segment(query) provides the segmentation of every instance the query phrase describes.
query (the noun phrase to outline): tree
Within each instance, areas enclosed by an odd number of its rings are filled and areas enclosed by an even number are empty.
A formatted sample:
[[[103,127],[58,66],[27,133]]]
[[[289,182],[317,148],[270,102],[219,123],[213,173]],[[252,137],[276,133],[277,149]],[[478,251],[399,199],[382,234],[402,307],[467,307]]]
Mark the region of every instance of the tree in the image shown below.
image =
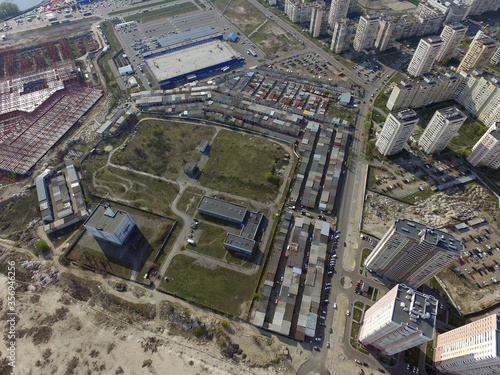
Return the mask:
[[[17,5],[13,3],[7,2],[3,2],[1,3],[0,4],[0,18],[4,19],[5,18],[16,15],[20,13],[20,11]]]

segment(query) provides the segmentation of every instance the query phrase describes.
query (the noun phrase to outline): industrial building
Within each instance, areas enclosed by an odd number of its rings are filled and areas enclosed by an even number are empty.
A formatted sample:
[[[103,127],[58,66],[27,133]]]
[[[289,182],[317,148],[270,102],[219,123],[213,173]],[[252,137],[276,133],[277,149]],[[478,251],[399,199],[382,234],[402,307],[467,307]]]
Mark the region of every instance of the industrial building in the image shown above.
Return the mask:
[[[158,83],[162,88],[173,85],[177,82],[192,80],[205,77],[208,72],[241,63],[245,60],[240,56],[234,50],[229,43],[225,42],[222,35],[218,35],[205,39],[197,40],[187,44],[183,43],[170,46],[166,49],[155,50],[153,53],[143,56],[148,67]],[[158,42],[163,46],[162,41]]]
[[[435,343],[434,356],[434,364],[440,374],[466,375],[473,374],[496,374],[500,373],[500,354],[499,349],[500,327],[500,314],[494,314],[438,335]]]
[[[38,70],[13,77],[4,78],[0,80],[0,171],[13,172],[25,175],[48,150],[103,96],[100,90],[85,87],[80,84],[76,68],[72,61],[64,61],[52,67]]]
[[[424,152],[428,154],[431,154],[439,152],[445,149],[449,142],[466,120],[468,117],[455,107],[450,107],[438,110],[434,114],[432,118],[418,141],[418,145],[423,148]]]
[[[365,346],[375,347],[385,355],[390,356],[434,339],[438,302],[434,297],[424,294],[409,287],[404,284],[398,284],[365,312],[359,335],[359,341]]]
[[[416,112],[410,109],[406,109],[390,113],[385,122],[383,128],[378,137],[375,145],[382,155],[394,155],[402,150],[418,121],[419,120]]]
[[[117,210],[113,211],[110,206],[101,204],[99,204],[85,222],[84,226],[94,238],[104,240],[118,246],[123,245],[130,235],[135,227],[135,224],[129,213],[121,210]]]
[[[458,259],[462,254],[464,247],[461,241],[456,239],[453,235],[411,220],[403,219],[398,219],[388,230],[364,263],[366,269],[388,280],[396,282],[403,282],[413,286],[418,287]]]
[[[209,216],[236,224],[240,225],[242,228],[239,235],[228,233],[224,241],[224,248],[243,257],[250,258],[254,253],[258,244],[256,239],[259,228],[263,218],[263,214],[259,212],[251,212],[246,207],[208,196],[203,196],[198,205],[197,209],[200,214]]]

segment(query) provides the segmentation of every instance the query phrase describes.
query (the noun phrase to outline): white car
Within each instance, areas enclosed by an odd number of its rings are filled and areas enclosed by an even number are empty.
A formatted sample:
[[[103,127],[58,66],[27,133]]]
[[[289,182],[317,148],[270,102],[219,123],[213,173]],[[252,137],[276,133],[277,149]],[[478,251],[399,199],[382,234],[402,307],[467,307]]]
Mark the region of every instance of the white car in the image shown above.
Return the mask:
[[[350,315],[350,311],[348,309],[346,312],[347,317],[348,316]]]
[[[336,309],[337,309],[337,305],[336,302],[333,304],[333,308]]]

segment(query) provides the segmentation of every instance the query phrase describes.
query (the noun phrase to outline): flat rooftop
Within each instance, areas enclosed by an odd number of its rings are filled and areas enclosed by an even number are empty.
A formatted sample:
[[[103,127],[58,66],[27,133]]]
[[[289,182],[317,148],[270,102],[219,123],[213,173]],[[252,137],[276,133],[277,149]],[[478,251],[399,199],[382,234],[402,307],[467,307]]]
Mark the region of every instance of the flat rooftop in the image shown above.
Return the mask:
[[[225,217],[232,221],[243,222],[244,219],[248,210],[246,207],[239,205],[234,204],[229,202],[206,196],[203,196],[198,206],[198,210],[210,212],[216,215]]]
[[[245,238],[241,236],[230,233],[228,233],[224,241],[224,244],[228,244],[231,246],[239,249],[246,252],[252,253],[254,248],[255,248],[256,242],[255,240],[251,239]]]
[[[395,227],[397,232],[403,233],[408,236],[418,239],[424,236],[426,241],[444,250],[454,253],[458,256],[461,256],[464,246],[460,240],[456,239],[453,235],[415,221],[404,219],[400,219],[395,222]]]
[[[198,39],[203,38],[216,33],[211,27],[207,26],[203,26],[192,30],[183,32],[178,34],[169,35],[164,37],[157,38],[158,43],[163,47],[168,47],[194,40]]]
[[[438,304],[438,301],[434,298],[410,288],[403,284],[399,284],[397,287],[398,289],[395,301],[392,320],[396,323],[401,324],[406,324],[411,327],[422,332],[425,337],[434,338],[434,332],[436,320]]]
[[[113,234],[121,223],[127,217],[128,213],[124,211],[120,210],[115,210],[113,211],[110,207],[100,204],[92,213],[90,217],[85,221],[84,225],[89,226],[93,228],[99,229],[107,233]]]
[[[209,68],[216,65],[223,64],[236,58],[237,54],[229,44],[221,40],[211,40],[206,42],[183,48],[145,59],[151,71],[159,82],[165,81],[200,70]]]

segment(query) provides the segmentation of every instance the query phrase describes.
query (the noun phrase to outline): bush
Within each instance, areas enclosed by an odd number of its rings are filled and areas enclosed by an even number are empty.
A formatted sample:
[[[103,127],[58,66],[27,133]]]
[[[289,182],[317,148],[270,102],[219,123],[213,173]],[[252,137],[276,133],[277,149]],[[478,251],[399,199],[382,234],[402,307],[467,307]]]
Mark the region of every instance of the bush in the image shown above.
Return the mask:
[[[220,323],[222,327],[227,328],[229,323],[227,319],[222,319]]]
[[[41,240],[41,239],[34,243],[34,248],[35,246],[36,252],[35,250],[36,255],[42,255],[47,254],[50,250],[49,246],[48,245],[45,240]]]
[[[9,209],[13,207],[14,206],[14,202],[9,202],[6,207],[8,208],[6,209]]]

